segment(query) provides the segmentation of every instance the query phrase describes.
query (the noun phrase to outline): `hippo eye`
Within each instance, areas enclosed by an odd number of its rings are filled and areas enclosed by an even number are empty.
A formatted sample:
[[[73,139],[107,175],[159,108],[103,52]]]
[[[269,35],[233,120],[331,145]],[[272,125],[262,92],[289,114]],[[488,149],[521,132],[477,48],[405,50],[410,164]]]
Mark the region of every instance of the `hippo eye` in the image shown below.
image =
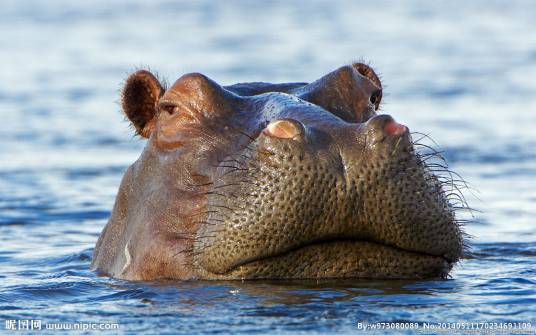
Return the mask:
[[[171,115],[177,112],[178,110],[178,106],[172,105],[161,105],[160,108],[161,111],[165,111],[166,112],[170,115]]]
[[[381,100],[382,92],[381,90],[376,90],[378,91],[373,92],[370,97],[370,102],[377,107],[376,108],[377,110],[380,100]]]

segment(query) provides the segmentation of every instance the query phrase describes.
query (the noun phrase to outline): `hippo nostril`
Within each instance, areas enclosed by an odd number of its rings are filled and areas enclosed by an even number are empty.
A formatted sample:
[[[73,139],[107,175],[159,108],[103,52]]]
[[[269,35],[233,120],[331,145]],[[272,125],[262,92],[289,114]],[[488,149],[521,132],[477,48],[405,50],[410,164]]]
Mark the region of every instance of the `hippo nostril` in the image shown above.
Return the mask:
[[[394,122],[394,119],[389,115],[384,114],[380,114],[368,120],[367,125],[368,129],[374,129],[383,130],[384,126],[390,122]]]
[[[407,127],[401,124],[400,124],[393,120],[391,120],[386,123],[383,129],[386,134],[391,135],[400,135],[406,132],[407,128]]]
[[[374,117],[367,122],[367,128],[371,131],[379,136],[388,135],[393,135],[395,136],[404,134],[407,131],[407,127],[403,125],[396,122],[391,116],[387,115],[379,115]]]
[[[303,133],[303,126],[298,122],[294,120],[288,119],[282,119],[270,122],[263,132],[266,135],[273,137],[285,139],[291,139]]]

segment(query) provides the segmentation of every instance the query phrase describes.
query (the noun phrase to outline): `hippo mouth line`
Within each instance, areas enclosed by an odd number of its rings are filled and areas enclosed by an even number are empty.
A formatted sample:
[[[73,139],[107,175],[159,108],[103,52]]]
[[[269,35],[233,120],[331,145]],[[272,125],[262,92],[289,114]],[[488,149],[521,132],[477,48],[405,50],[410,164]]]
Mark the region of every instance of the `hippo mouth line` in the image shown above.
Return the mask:
[[[280,252],[266,255],[245,261],[234,266],[220,276],[231,278],[245,277],[250,278],[274,278],[274,274],[280,272],[275,277],[281,279],[304,278],[340,278],[349,277],[372,278],[418,278],[431,277],[446,278],[454,264],[445,257],[436,255],[402,249],[398,247],[368,240],[336,237],[319,240],[308,243]]]

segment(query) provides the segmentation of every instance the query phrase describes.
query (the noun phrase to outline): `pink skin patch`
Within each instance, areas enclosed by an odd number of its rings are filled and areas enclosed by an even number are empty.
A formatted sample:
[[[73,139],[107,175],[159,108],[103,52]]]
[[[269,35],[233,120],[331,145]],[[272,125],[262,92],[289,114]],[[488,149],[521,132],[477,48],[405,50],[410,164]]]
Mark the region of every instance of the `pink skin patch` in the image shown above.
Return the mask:
[[[403,125],[398,123],[393,120],[393,121],[388,122],[384,127],[384,132],[389,135],[400,135],[406,132],[407,131],[407,127]]]
[[[278,120],[269,124],[264,130],[264,134],[273,137],[285,139],[289,139],[294,137],[299,134],[300,130],[292,123],[288,121],[284,120]]]

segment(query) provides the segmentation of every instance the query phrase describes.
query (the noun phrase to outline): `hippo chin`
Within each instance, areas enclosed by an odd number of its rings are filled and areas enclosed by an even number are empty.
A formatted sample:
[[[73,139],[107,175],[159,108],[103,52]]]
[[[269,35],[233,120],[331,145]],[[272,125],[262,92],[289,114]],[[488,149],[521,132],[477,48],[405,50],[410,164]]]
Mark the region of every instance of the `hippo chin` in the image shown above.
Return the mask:
[[[312,83],[269,84],[265,83],[246,83],[223,87],[201,74],[193,73],[182,76],[168,90],[148,71],[137,71],[128,78],[122,93],[122,109],[139,134],[148,140],[141,157],[125,172],[112,214],[97,243],[91,267],[107,275],[131,280],[176,279],[333,278],[339,277],[384,278],[445,277],[464,252],[463,234],[455,218],[454,208],[442,184],[415,149],[408,129],[387,115],[377,115],[382,93],[381,83],[372,68],[357,62],[338,69]]]

